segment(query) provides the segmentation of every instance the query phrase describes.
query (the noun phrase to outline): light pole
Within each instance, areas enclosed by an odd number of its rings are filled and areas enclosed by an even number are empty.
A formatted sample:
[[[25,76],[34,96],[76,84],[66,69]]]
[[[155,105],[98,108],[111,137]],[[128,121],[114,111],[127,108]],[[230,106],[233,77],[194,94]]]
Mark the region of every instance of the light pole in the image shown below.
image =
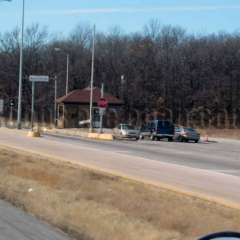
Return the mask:
[[[18,97],[18,106],[17,123],[17,128],[20,129],[21,129],[21,122],[22,104],[22,85],[23,67],[23,52],[24,36],[24,32],[25,14],[25,0],[23,0],[22,3],[22,20],[21,33],[20,50],[20,56],[19,63],[20,61],[19,68],[19,80]],[[4,0],[9,2],[12,0]]]
[[[18,106],[17,123],[17,128],[20,129],[21,129],[21,112],[22,104],[21,106],[22,100],[22,84],[23,60],[23,49],[24,33],[24,29],[25,11],[25,0],[23,0],[22,3],[22,19],[21,34],[20,49],[20,53],[19,76],[19,81],[18,98]],[[5,1],[10,2],[13,0],[1,0],[1,2]]]
[[[69,90],[69,59],[70,57],[68,53],[67,56],[67,62],[66,77],[66,96],[68,94]]]
[[[22,105],[22,84],[23,66],[23,52],[24,36],[24,32],[25,14],[25,0],[23,0],[22,5],[22,21],[21,34],[20,51],[20,56],[19,73],[19,81],[18,98],[18,107],[17,124],[17,128],[20,129],[21,129],[21,123]]]
[[[19,80],[18,97],[18,106],[17,123],[17,128],[20,129],[21,129],[21,122],[22,104],[22,88],[23,64],[23,52],[24,36],[24,32],[25,14],[25,0],[22,0],[22,17],[21,34],[20,48],[19,73]],[[1,0],[1,2],[4,1],[10,2],[13,0]]]
[[[94,74],[95,54],[95,38],[96,26],[94,25],[93,29],[92,50],[92,60],[91,71],[91,75],[90,92],[90,127],[89,131],[92,132],[93,128],[93,94]]]
[[[18,106],[17,123],[17,128],[20,129],[21,129],[21,124],[22,106],[22,89],[23,71],[23,54],[24,36],[24,32],[25,14],[25,0],[23,0],[22,3],[22,19],[21,36],[20,49],[20,53],[19,76],[19,81],[18,98]]]
[[[70,54],[67,53],[66,56],[66,88],[65,95],[67,95],[69,91],[69,66]],[[55,48],[54,50],[57,52],[64,51],[60,48]]]

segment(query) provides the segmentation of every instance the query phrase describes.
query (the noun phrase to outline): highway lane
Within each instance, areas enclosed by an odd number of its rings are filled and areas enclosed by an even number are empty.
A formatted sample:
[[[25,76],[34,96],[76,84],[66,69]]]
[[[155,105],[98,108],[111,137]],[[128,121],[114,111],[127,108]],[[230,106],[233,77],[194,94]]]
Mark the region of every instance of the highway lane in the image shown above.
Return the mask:
[[[109,151],[133,156],[137,156],[142,158],[165,162],[201,169],[209,170],[233,175],[240,176],[240,141],[232,140],[221,140],[223,139],[216,140],[206,143],[202,142],[198,144],[192,143],[181,143],[179,142],[171,143],[163,141],[159,142],[145,141],[112,141],[114,142],[82,139],[77,137],[70,137],[55,135],[51,135],[47,134],[46,139],[54,141],[63,141],[70,144],[79,144],[101,150]]]
[[[193,192],[199,195],[220,201],[226,201],[240,204],[240,165],[239,150],[240,142],[236,141],[227,141],[221,140],[207,144],[203,143],[197,144],[141,141],[137,143],[129,141],[111,142],[98,141],[75,138],[49,136],[45,136],[39,139],[35,139],[27,138],[24,131],[9,130],[1,128],[0,131],[0,144],[5,145],[32,152],[83,165],[103,170],[108,172],[126,176],[138,180],[172,188],[187,192]]]
[[[58,230],[54,229],[50,226],[38,220],[32,216],[28,215],[20,210],[13,207],[9,204],[5,202],[0,200],[0,240],[68,240],[69,238],[64,234]]]

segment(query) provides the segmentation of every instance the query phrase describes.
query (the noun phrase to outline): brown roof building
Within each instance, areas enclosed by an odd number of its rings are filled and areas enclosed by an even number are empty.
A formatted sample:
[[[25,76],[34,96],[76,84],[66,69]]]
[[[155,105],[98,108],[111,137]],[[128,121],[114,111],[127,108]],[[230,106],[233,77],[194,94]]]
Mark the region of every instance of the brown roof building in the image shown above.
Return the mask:
[[[86,88],[84,89],[78,89],[71,92],[67,95],[62,97],[57,100],[58,103],[71,104],[89,104],[90,100],[90,88]],[[106,94],[105,92],[104,97],[110,105],[123,105],[123,102],[119,99],[118,98],[107,93]],[[93,90],[93,103],[96,104],[97,104],[101,97],[101,89],[96,87]]]
[[[90,87],[87,88],[74,90],[67,95],[57,99],[58,109],[58,127],[65,128],[76,128],[83,127],[79,122],[85,121],[89,119],[90,97]],[[104,127],[114,127],[118,122],[120,118],[121,107],[123,106],[123,101],[116,97],[108,93],[104,93],[104,97],[108,103],[108,107],[104,119]],[[93,90],[93,123],[94,127],[98,127],[100,118],[98,108],[98,103],[101,98],[101,89],[96,87]]]

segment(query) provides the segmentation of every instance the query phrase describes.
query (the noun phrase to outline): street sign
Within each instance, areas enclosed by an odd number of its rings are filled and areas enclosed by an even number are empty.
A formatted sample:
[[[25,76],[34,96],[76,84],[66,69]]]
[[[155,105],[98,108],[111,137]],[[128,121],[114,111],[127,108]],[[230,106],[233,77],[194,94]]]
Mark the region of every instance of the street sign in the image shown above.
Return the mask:
[[[101,98],[98,103],[98,107],[101,108],[106,108],[108,104],[108,103],[105,98]]]
[[[30,75],[29,80],[32,82],[49,82],[49,76],[39,75]]]
[[[4,100],[2,99],[0,99],[0,114],[3,114],[4,110]]]

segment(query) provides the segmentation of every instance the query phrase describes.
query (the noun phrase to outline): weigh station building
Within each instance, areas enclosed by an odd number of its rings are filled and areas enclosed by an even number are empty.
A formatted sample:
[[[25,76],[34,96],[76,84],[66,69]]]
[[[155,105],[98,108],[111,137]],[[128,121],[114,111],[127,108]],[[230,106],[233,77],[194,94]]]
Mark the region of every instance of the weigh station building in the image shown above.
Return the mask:
[[[91,91],[89,87],[82,89],[77,89],[71,92],[67,95],[57,99],[58,111],[58,117],[57,122],[58,128],[76,128],[87,127],[87,124],[83,124],[90,118],[89,114],[90,110],[90,95]],[[115,127],[118,123],[121,116],[122,109],[123,103],[120,99],[108,93],[104,93],[104,97],[108,104],[103,120],[103,127],[107,128],[111,128]],[[99,128],[100,124],[100,117],[98,103],[101,98],[101,89],[97,87],[94,87],[93,92],[93,128]]]

